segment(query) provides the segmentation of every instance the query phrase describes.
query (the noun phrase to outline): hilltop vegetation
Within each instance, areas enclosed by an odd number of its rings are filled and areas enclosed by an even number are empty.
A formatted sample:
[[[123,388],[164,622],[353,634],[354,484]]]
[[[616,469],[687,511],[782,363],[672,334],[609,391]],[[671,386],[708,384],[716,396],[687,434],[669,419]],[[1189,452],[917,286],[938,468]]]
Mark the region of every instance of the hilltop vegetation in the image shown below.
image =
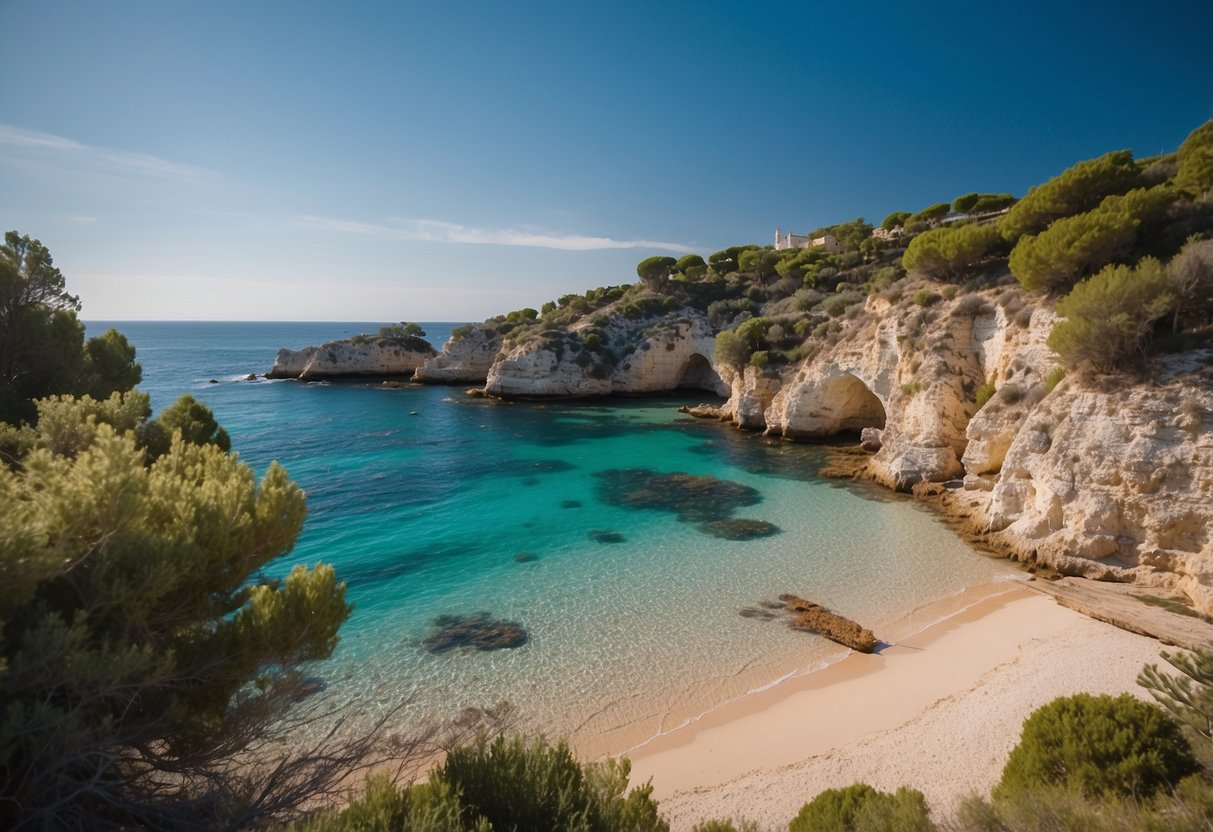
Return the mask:
[[[1176,153],[1137,161],[1125,150],[1078,163],[1017,199],[1011,195],[972,192],[913,211],[893,211],[876,228],[861,218],[809,231],[810,240],[830,235],[839,242],[835,250],[814,246],[781,250],[752,244],[732,246],[708,255],[653,256],[637,264],[637,282],[565,295],[536,309],[521,309],[485,322],[505,342],[589,352],[607,373],[636,343],[612,343],[604,325],[609,314],[656,325],[689,309],[705,314],[717,334],[716,361],[739,370],[749,366],[772,373],[827,349],[873,294],[895,303],[905,298],[921,309],[940,298],[992,287],[1045,296],[1066,317],[1051,343],[1067,367],[1088,363],[1103,371],[1129,369],[1158,348],[1172,351],[1207,343],[1213,319],[1213,121],[1195,130]],[[1022,304],[1007,294],[1007,306]]]

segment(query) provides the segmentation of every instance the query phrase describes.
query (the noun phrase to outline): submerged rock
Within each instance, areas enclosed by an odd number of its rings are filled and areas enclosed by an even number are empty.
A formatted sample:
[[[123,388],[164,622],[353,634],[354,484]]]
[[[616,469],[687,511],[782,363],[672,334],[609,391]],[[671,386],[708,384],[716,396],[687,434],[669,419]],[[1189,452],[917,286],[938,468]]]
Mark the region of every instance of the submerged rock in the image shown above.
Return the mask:
[[[603,530],[595,529],[590,531],[589,536],[592,539],[601,544],[612,544],[624,542],[626,538],[622,533],[611,530]]]
[[[756,489],[737,483],[706,476],[696,476],[681,472],[661,473],[643,469],[613,469],[597,473],[597,494],[604,503],[623,507],[674,512],[682,522],[708,523],[726,518],[738,508],[759,503],[762,497]]]
[[[561,502],[561,508],[570,509],[580,508],[584,505],[580,500],[570,499],[566,499]]]
[[[514,558],[515,562],[522,563],[528,563],[537,561],[539,559],[537,555],[529,552],[521,552],[516,554]]]
[[[738,612],[741,617],[745,618],[763,620],[771,620],[777,617],[775,613],[769,610],[758,607],[743,607]]]
[[[728,540],[741,541],[765,537],[780,533],[780,528],[766,521],[747,519],[726,519],[699,524],[698,528],[702,531],[715,537]]]
[[[432,620],[433,630],[422,642],[427,651],[434,654],[441,654],[455,649],[466,648],[481,651],[521,647],[528,642],[528,632],[518,623],[492,618],[488,612],[478,612],[468,615],[441,615]]]

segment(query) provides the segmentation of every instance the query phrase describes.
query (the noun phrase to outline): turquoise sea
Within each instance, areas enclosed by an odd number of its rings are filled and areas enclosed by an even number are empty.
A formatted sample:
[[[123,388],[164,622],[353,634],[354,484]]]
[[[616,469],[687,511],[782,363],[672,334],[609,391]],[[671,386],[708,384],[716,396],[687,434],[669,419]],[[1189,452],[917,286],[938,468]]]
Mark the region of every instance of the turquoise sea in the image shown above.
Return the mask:
[[[355,714],[374,715],[407,698],[401,720],[451,716],[465,707],[514,702],[525,725],[570,738],[583,753],[619,752],[694,719],[717,705],[834,661],[846,651],[816,636],[790,631],[781,622],[742,617],[738,611],[787,591],[809,597],[873,628],[878,636],[929,624],[937,603],[972,587],[1016,578],[1014,568],[974,553],[922,507],[873,487],[819,479],[823,449],[772,441],[676,413],[677,405],[710,400],[709,394],[582,403],[506,404],[466,397],[461,388],[421,386],[387,390],[371,384],[306,384],[293,381],[243,381],[246,374],[268,372],[278,347],[296,348],[379,328],[379,323],[126,323],[115,324],[135,345],[156,411],[188,392],[213,408],[243,460],[259,470],[278,459],[308,494],[309,518],[295,548],[277,567],[324,561],[334,564],[355,607],[334,657],[316,669],[331,695]],[[753,487],[761,499],[736,515],[775,523],[782,533],[744,543],[717,539],[665,512],[608,505],[600,501],[597,472],[636,468],[709,475]],[[421,644],[436,616],[482,612],[521,624],[530,640],[516,649],[430,654]],[[432,342],[440,346],[454,324],[424,324]],[[102,332],[109,322],[89,322],[89,334]]]

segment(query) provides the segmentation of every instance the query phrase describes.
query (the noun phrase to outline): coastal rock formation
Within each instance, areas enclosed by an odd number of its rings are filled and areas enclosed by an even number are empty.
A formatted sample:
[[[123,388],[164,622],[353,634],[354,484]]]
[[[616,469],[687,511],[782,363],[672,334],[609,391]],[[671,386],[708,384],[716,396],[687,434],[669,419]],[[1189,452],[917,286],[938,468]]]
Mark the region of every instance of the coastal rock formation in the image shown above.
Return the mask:
[[[869,472],[884,485],[907,492],[917,482],[940,481],[964,475],[962,459],[971,441],[966,431],[977,408],[973,396],[982,382],[1013,380],[1024,391],[1037,389],[1056,362],[1044,343],[1055,318],[1045,308],[1018,310],[1017,318],[1031,318],[1023,325],[1010,321],[1005,310],[986,295],[970,294],[923,309],[905,300],[895,304],[873,294],[858,317],[818,353],[781,377],[749,366],[741,373],[724,373],[733,384],[730,398],[721,411],[739,427],[791,439],[822,439],[842,433],[866,433],[866,443],[874,452]],[[1000,453],[993,445],[985,454],[991,463]]]
[[[1170,588],[1187,593],[1201,613],[1213,612],[1213,369],[1176,366],[1152,383],[1109,385],[1106,379],[1090,376],[1063,379],[1056,389],[1022,416],[1007,415],[1005,427],[995,432],[1001,438],[1019,424],[1006,448],[985,517],[996,540],[1018,557],[1036,559],[1066,574]],[[991,467],[990,456],[973,454],[974,469]]]
[[[434,356],[435,352],[429,344],[418,338],[404,340],[377,336],[358,336],[354,338],[335,341],[298,350],[280,349],[267,378],[293,378],[303,380],[366,376],[411,376],[422,363]]]
[[[484,327],[473,326],[459,328],[445,344],[442,351],[425,361],[417,368],[413,378],[417,382],[439,384],[477,383],[483,384],[486,380],[490,369],[501,351],[503,338],[497,331]]]
[[[666,315],[631,318],[608,309],[593,320],[584,319],[567,328],[542,328],[522,339],[507,342],[486,376],[485,391],[500,398],[580,397],[662,392],[683,388],[702,389],[724,396],[730,390],[711,364],[714,347],[713,331],[704,314],[686,308]]]
[[[791,594],[784,594],[779,597],[793,617],[789,624],[792,629],[816,633],[857,651],[865,653],[875,652],[878,642],[871,630],[863,627],[854,621],[831,611],[816,603]]]

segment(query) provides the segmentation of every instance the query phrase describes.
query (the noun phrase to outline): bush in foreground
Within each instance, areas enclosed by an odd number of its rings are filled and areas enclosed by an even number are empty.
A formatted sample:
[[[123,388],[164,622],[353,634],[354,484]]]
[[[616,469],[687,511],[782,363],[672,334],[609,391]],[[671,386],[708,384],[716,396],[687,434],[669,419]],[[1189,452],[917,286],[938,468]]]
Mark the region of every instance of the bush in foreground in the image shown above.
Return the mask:
[[[930,832],[935,829],[929,818],[929,813],[922,792],[902,786],[893,794],[880,792],[866,784],[858,783],[848,787],[825,790],[803,806],[798,814],[789,824],[789,832],[877,832],[881,830],[896,830],[900,832]]]
[[[61,397],[40,401],[38,427],[22,429],[14,467],[0,466],[0,619],[5,627],[0,662],[0,828],[226,828],[279,816],[356,765],[365,750],[282,757],[283,714],[309,690],[300,666],[330,654],[349,609],[331,566],[296,567],[279,581],[261,573],[267,563],[291,549],[306,514],[303,492],[273,463],[259,484],[252,470],[206,436],[185,437],[178,427],[155,461],[139,441],[149,424],[146,395],[130,392],[101,401]],[[211,416],[200,404],[195,415],[205,423]]]
[[[397,787],[384,779],[371,779],[364,796],[339,812],[325,812],[296,827],[303,832],[424,832],[552,830],[562,832],[668,832],[668,825],[659,817],[650,785],[633,788],[626,796],[630,766],[626,760],[579,764],[565,744],[500,736],[491,740],[485,737],[450,752],[445,761],[433,769],[426,784]]]
[[[1162,794],[1150,801],[1111,796],[1089,800],[1064,789],[1042,788],[1023,792],[992,801],[975,796],[963,801],[948,828],[961,832],[1124,832],[1206,832],[1213,827],[1213,787],[1198,776],[1191,776],[1180,782],[1173,794]]]
[[[1082,693],[1057,699],[1035,711],[1024,723],[1021,740],[1009,757],[1001,779],[993,793],[996,800],[1051,788],[1062,788],[1087,798],[1114,796],[1145,798],[1174,787],[1185,777],[1196,772],[1198,767],[1178,723],[1156,706],[1141,701],[1128,694],[1094,696]]]

